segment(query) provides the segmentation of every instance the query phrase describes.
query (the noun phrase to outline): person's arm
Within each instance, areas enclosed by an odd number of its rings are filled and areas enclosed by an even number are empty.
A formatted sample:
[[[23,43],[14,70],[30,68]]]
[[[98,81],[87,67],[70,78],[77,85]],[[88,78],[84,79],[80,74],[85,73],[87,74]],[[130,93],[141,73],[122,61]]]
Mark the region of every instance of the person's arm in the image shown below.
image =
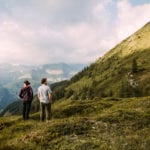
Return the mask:
[[[23,98],[22,92],[23,94],[23,89],[21,89],[19,93],[19,97],[22,98]]]
[[[30,86],[30,92],[31,100],[33,100],[33,90]]]
[[[39,101],[40,101],[40,93],[38,88],[38,92],[37,96]]]
[[[39,101],[40,101],[40,94],[38,92],[37,96]]]
[[[40,96],[39,91],[37,95],[39,100],[40,100]]]
[[[48,97],[51,104],[52,102],[52,92],[49,86],[48,89]]]
[[[50,93],[48,94],[50,102],[51,104],[52,102],[52,93]]]

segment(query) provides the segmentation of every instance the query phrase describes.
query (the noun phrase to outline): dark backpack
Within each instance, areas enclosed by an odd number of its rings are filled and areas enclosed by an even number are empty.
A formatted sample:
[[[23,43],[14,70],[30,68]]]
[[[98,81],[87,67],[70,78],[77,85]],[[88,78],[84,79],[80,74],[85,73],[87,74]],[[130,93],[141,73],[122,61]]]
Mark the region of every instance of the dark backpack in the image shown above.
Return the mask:
[[[30,87],[21,89],[21,91],[19,95],[20,97],[21,98],[25,101],[32,101],[33,99],[33,91],[31,87],[29,86]]]

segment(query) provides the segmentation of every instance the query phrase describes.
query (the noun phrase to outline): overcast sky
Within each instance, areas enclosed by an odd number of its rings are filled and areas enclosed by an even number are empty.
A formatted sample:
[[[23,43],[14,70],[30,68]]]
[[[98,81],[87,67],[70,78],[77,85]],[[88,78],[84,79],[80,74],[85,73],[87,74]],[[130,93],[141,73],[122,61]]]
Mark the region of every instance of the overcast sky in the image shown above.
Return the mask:
[[[58,62],[75,63],[83,63],[87,64],[93,62],[97,59],[102,56],[119,42],[136,31],[148,22],[150,21],[150,0],[0,0],[0,63],[8,63],[31,64],[60,63]]]

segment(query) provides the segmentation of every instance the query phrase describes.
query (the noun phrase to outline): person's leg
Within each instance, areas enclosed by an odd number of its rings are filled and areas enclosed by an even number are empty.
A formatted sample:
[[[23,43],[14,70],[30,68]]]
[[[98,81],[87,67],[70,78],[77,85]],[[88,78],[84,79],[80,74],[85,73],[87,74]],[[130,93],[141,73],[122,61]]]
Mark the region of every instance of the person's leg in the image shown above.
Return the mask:
[[[26,103],[23,103],[23,118],[25,121],[26,117]]]
[[[45,115],[45,104],[44,103],[40,103],[40,121],[44,121]]]
[[[29,119],[29,115],[31,106],[31,102],[27,102],[26,111],[26,119]]]
[[[50,120],[51,116],[51,104],[49,103],[50,104],[46,104],[46,119],[49,120]]]

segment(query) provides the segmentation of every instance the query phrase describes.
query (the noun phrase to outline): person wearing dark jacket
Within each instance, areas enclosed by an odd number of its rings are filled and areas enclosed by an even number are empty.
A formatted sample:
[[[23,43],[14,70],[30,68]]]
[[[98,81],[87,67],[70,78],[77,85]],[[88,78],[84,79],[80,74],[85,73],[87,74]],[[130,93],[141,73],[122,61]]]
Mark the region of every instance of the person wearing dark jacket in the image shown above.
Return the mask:
[[[30,82],[26,80],[25,82],[24,80],[24,84],[23,87],[20,91],[19,96],[23,101],[23,119],[25,120],[29,119],[29,116],[31,105],[33,98],[33,91],[31,85],[30,87]]]

